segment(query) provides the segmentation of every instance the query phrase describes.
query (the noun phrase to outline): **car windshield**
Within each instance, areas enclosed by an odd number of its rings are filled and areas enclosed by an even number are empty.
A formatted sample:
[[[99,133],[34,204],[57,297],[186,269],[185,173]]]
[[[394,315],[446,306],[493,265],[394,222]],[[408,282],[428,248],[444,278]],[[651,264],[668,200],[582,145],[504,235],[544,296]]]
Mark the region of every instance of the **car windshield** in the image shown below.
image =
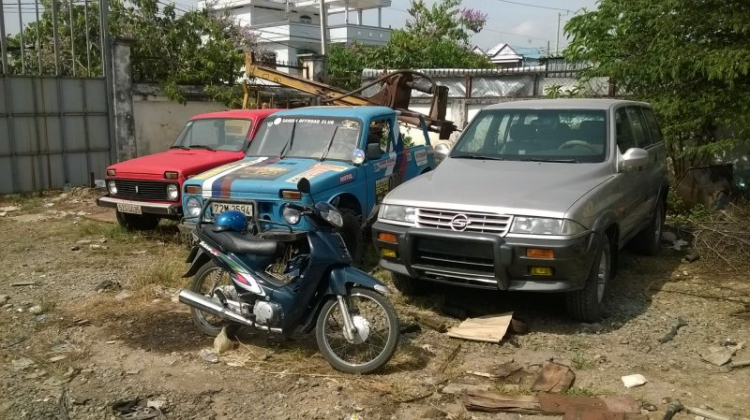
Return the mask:
[[[343,160],[350,160],[353,152],[358,146],[362,124],[360,120],[349,118],[319,117],[307,116],[290,116],[284,117],[269,118],[260,127],[247,152],[247,156],[273,156]]]
[[[475,118],[451,152],[451,158],[485,159],[519,161],[574,163],[585,163],[604,162],[607,151],[607,132],[606,113],[602,110],[559,109],[545,110],[516,109],[497,109],[481,111]]]
[[[247,136],[252,125],[252,120],[246,119],[202,119],[192,120],[188,122],[181,133],[170,148],[197,149],[203,149],[229,151],[241,151],[246,143]]]

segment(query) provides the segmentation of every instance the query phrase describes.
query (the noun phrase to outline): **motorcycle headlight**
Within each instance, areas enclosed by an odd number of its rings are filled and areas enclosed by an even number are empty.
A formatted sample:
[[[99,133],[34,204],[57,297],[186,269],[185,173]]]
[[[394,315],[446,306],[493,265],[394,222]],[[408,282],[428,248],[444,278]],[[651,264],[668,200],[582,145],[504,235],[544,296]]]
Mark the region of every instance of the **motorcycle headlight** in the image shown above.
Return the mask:
[[[286,222],[291,225],[295,225],[300,222],[301,215],[300,211],[294,208],[288,206],[284,206],[283,211],[283,217]]]
[[[387,221],[399,222],[400,223],[414,224],[416,220],[416,208],[397,205],[382,205],[380,208],[378,218]]]
[[[585,232],[586,228],[579,224],[571,220],[565,219],[526,217],[515,217],[509,233],[521,234],[542,235],[569,236],[573,236]]]
[[[321,216],[333,226],[336,228],[340,228],[343,227],[343,219],[341,213],[332,208],[326,211],[321,212]]]
[[[167,187],[167,198],[172,201],[176,201],[178,199],[179,195],[179,189],[177,185],[175,184],[169,184]]]
[[[201,209],[201,201],[194,197],[190,197],[187,201],[185,207],[185,212],[186,216],[191,217],[196,217],[200,215]]]
[[[110,180],[112,181],[108,181],[107,186],[108,186],[108,190],[111,195],[116,195],[118,190],[117,189],[115,182],[115,181]]]

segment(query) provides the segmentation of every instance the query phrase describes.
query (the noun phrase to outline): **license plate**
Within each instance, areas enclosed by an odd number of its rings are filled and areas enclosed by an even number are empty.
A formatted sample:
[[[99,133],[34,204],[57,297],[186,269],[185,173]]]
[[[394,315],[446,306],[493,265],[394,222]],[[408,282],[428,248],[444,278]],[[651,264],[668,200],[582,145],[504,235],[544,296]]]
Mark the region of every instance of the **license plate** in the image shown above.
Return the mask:
[[[218,215],[222,212],[230,210],[236,210],[241,212],[248,217],[253,217],[253,204],[245,203],[212,203],[212,212],[214,216]]]
[[[124,203],[117,203],[117,210],[122,213],[137,214],[139,215],[142,214],[142,210],[140,205]]]

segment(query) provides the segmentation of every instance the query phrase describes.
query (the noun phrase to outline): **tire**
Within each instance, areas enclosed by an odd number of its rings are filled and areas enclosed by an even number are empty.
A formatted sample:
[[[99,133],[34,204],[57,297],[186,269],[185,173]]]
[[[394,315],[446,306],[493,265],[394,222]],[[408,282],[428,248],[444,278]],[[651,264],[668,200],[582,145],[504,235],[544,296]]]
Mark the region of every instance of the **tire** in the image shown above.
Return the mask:
[[[340,210],[343,220],[343,226],[338,231],[342,237],[353,260],[353,265],[357,267],[361,267],[362,263],[364,247],[364,237],[359,220],[359,216],[355,211],[348,209],[342,209]]]
[[[421,295],[425,292],[426,288],[424,282],[396,272],[391,272],[392,281],[395,288],[405,296],[417,296]]]
[[[206,319],[206,314],[198,309],[191,307],[190,310],[195,325],[202,333],[213,337],[217,336],[225,326],[229,327],[235,325],[234,323],[224,320],[214,323],[211,322]],[[201,291],[201,287],[211,273],[217,270],[221,270],[213,261],[209,261],[200,268],[193,277],[189,290],[199,294],[205,294]]]
[[[645,228],[630,241],[629,247],[632,251],[641,255],[654,256],[658,254],[661,246],[661,239],[665,217],[664,205],[661,201],[657,206],[653,216],[647,227]]]
[[[154,230],[160,221],[159,217],[152,215],[139,215],[127,214],[116,211],[116,217],[118,224],[127,230],[132,231]]]
[[[583,289],[567,293],[566,298],[566,308],[568,316],[579,321],[586,322],[596,322],[601,319],[606,298],[607,287],[611,279],[613,257],[611,239],[606,235],[596,254],[595,258]]]
[[[334,298],[325,303],[318,316],[315,333],[317,344],[321,353],[333,368],[341,372],[365,374],[372,372],[382,367],[391,359],[397,348],[400,334],[399,327],[399,321],[395,309],[385,296],[370,289],[354,287],[348,296],[363,296],[377,302],[384,311],[388,321],[388,337],[382,351],[373,359],[366,363],[360,364],[354,364],[348,363],[340,358],[333,352],[325,334],[326,319],[335,308],[339,307],[337,299]]]

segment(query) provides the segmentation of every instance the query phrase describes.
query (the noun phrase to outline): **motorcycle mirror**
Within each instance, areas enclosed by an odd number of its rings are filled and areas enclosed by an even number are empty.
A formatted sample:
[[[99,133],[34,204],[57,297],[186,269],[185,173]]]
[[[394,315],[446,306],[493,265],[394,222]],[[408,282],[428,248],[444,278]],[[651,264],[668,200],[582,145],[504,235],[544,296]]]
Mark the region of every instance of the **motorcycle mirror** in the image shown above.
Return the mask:
[[[302,193],[306,194],[310,194],[311,192],[311,186],[310,182],[307,178],[303,178],[298,181],[297,185],[297,189]]]

